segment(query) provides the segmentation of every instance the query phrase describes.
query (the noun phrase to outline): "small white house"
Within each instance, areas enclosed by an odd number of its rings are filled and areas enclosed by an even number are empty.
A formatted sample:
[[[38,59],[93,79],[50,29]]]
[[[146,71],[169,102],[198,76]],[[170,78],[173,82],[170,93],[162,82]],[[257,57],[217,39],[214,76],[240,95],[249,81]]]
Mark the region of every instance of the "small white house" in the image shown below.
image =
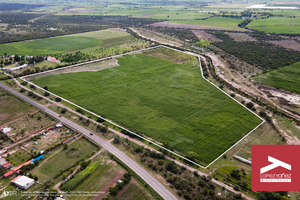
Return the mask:
[[[5,127],[6,128],[2,128],[1,131],[2,133],[6,134],[11,132],[11,128]]]
[[[56,126],[56,128],[62,128],[63,127],[62,123],[58,123]]]

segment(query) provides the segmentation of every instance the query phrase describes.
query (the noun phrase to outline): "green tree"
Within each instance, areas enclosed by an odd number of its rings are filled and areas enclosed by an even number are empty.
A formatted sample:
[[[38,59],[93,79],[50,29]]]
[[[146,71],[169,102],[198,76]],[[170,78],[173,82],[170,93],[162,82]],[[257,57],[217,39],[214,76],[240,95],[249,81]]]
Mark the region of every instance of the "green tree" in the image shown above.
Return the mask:
[[[250,109],[253,108],[254,104],[252,102],[248,102],[246,105],[246,107]]]
[[[186,154],[186,158],[191,159],[189,160],[195,161],[199,159],[199,155],[196,153],[192,151],[191,151]]]
[[[113,196],[117,195],[118,191],[119,190],[115,187],[109,187],[109,191],[112,196]]]
[[[114,135],[114,139],[113,142],[115,143],[119,143],[120,142],[120,138],[117,134],[115,137]]]
[[[63,147],[64,150],[68,149],[68,144],[64,144]]]

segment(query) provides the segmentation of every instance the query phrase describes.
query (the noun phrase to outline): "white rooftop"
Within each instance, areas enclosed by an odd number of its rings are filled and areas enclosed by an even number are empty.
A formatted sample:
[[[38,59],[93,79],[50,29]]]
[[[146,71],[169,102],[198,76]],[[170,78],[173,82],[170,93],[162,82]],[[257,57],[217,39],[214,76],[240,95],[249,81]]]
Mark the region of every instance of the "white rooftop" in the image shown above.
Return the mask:
[[[14,183],[20,186],[25,186],[30,184],[34,182],[34,179],[28,178],[30,177],[22,176],[21,177],[14,181]]]
[[[6,127],[2,129],[2,132],[5,134],[11,131],[11,128]]]

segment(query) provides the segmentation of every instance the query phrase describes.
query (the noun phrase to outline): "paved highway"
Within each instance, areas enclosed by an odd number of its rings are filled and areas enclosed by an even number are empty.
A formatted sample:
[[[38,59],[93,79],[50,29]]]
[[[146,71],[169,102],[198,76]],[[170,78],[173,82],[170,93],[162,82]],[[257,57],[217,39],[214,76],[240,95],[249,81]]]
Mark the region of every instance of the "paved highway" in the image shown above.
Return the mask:
[[[169,191],[160,183],[155,179],[145,170],[131,159],[127,156],[121,151],[108,142],[96,135],[95,134],[91,136],[90,131],[75,123],[63,117],[59,117],[59,114],[34,101],[29,98],[10,88],[2,83],[0,83],[0,87],[1,87],[19,97],[24,100],[28,102],[39,109],[58,119],[63,123],[77,130],[88,137],[92,139],[104,148],[114,155],[130,168],[146,182],[163,198],[167,200],[173,200],[178,199]]]

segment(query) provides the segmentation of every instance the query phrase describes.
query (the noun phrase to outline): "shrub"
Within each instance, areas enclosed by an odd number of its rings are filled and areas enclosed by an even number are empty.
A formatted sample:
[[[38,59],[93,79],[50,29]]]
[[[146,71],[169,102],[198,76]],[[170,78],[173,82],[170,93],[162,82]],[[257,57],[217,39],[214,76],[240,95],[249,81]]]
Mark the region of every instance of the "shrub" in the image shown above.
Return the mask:
[[[46,93],[45,91],[44,96],[50,96],[50,95],[47,91]]]
[[[25,92],[25,90],[26,89],[22,88],[20,90],[21,93]]]
[[[101,119],[103,118],[99,118],[98,117],[97,122],[101,123],[105,121],[106,120]],[[76,110],[78,113],[77,109]]]
[[[62,114],[66,113],[67,109],[65,108],[64,107],[61,111]]]
[[[246,107],[250,109],[253,108],[254,104],[252,102],[248,102],[246,105]]]
[[[60,102],[61,100],[61,98],[57,97],[55,99],[56,102]]]
[[[107,133],[108,132],[108,128],[106,126],[102,126],[101,128],[100,126],[100,131],[104,133]]]
[[[234,188],[234,190],[239,191],[240,191],[240,190],[239,186],[235,185]]]

